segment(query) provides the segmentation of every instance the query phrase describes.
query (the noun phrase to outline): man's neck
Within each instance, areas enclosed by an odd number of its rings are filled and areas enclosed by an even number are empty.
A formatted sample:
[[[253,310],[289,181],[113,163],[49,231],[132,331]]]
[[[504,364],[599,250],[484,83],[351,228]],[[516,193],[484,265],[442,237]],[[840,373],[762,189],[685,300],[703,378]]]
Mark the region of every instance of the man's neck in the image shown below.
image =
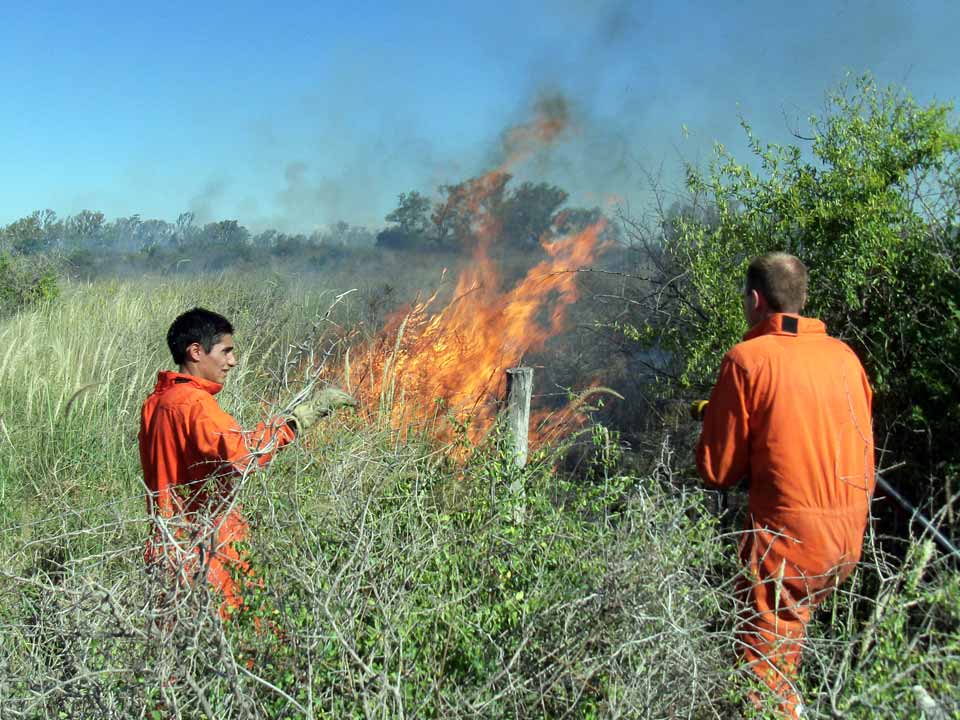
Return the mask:
[[[193,371],[192,365],[181,365],[177,367],[180,374],[189,375],[193,377],[200,377],[197,373]]]

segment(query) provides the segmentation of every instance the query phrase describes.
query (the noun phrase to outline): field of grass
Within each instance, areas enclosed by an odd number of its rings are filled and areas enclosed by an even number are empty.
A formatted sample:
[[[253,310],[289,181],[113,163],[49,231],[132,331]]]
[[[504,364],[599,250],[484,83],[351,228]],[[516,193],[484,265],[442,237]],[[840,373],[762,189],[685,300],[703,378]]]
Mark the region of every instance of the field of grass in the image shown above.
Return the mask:
[[[224,624],[204,583],[179,588],[171,610],[169,581],[144,570],[143,549],[148,529],[136,444],[140,405],[169,361],[163,337],[173,316],[195,304],[213,308],[233,319],[241,360],[219,402],[247,426],[298,389],[289,361],[292,348],[324,350],[369,319],[373,295],[357,292],[335,308],[336,327],[323,317],[339,289],[231,276],[68,285],[59,299],[0,321],[0,718],[419,718],[423,717],[738,718],[749,682],[732,667],[736,531],[732,520],[718,517],[713,499],[690,482],[689,458],[675,456],[666,433],[651,439],[649,456],[624,457],[615,434],[597,425],[580,435],[582,461],[575,474],[561,471],[564,448],[542,448],[523,471],[512,465],[494,434],[461,461],[424,431],[401,437],[370,414],[343,412],[322,422],[263,471],[240,480],[239,498],[253,531],[248,552],[256,580],[247,584],[248,610]],[[923,717],[921,700],[928,697],[949,717],[960,717],[960,574],[928,544],[917,542],[900,554],[870,536],[862,566],[813,623],[802,683],[811,717]]]

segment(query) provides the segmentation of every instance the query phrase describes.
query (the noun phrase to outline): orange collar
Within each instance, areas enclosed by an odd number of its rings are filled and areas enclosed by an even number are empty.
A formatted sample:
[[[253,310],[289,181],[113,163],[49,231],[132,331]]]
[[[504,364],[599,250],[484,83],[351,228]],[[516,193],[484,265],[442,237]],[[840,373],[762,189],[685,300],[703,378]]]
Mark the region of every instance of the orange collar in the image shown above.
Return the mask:
[[[817,334],[826,335],[826,326],[822,321],[812,318],[806,318],[795,314],[775,313],[753,326],[743,337],[744,341],[764,335],[778,335],[791,336]]]
[[[186,384],[214,395],[222,391],[223,385],[188,374],[184,373],[169,371],[162,371],[158,373],[157,383],[154,390],[155,394],[165,392],[175,385],[182,384]]]

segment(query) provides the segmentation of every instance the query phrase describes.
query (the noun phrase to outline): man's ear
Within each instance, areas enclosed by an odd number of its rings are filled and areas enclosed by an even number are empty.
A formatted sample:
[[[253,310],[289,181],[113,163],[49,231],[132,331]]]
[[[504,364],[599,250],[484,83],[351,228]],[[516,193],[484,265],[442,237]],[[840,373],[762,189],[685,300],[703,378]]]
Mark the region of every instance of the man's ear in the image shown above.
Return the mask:
[[[764,314],[769,311],[769,304],[765,296],[757,290],[750,291],[755,295],[755,306],[757,311]]]
[[[185,350],[185,359],[192,362],[199,362],[203,350],[202,345],[198,342],[194,342],[187,346]]]

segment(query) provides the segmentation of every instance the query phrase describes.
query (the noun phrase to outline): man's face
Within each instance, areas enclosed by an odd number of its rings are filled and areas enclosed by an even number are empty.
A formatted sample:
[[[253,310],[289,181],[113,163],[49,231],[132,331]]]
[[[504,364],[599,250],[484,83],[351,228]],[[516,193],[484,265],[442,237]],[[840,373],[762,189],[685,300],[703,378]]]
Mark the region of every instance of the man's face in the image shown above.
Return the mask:
[[[193,362],[192,374],[212,382],[223,384],[230,369],[237,365],[237,359],[235,355],[232,334],[225,334],[213,346],[209,353],[204,351],[202,344],[196,342],[197,360]],[[194,346],[190,346],[192,352]]]

